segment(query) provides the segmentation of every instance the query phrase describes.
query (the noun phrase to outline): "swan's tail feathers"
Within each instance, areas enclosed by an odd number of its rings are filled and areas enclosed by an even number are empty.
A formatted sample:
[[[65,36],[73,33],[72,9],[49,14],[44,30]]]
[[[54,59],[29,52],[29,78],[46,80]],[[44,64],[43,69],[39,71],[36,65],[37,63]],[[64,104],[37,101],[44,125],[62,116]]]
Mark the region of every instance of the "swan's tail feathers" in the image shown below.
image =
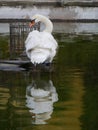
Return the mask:
[[[33,53],[32,51],[31,57],[32,58],[30,58],[32,63],[35,64],[40,64],[46,61],[47,57],[47,56],[42,53],[38,54],[39,53]]]

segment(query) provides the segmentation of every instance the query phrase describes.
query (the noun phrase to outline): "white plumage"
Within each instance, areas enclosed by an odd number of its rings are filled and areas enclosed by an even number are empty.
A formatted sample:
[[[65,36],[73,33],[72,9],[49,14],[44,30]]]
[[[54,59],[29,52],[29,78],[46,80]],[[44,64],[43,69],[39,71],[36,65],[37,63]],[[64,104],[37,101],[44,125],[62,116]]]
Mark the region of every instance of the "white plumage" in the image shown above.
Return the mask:
[[[38,32],[40,31],[35,30],[29,33],[29,34],[25,42],[26,53],[28,57],[31,61],[34,64],[38,64],[42,63],[47,62],[51,63],[53,59],[56,54],[56,52],[58,45],[56,41],[52,35],[51,33],[53,28],[53,24],[52,23],[49,19],[44,16],[40,15],[35,15],[34,14],[33,19],[35,19],[35,22],[39,22],[40,21],[44,23],[46,27],[46,29],[42,32]]]

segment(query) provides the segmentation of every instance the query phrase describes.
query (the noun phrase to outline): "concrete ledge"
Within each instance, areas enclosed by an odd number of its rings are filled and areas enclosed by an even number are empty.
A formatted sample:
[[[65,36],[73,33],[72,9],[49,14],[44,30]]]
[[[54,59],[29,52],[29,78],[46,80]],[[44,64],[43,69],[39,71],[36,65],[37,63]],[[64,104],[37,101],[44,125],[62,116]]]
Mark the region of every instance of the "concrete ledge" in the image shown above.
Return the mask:
[[[56,7],[52,6],[54,7],[47,6],[46,8],[46,6],[42,7],[44,6],[36,7],[38,6],[31,7],[25,6],[27,7],[23,8],[21,6],[15,7],[17,6],[13,7],[4,6],[0,8],[0,18],[3,19],[7,18],[10,19],[17,19],[30,18],[35,14],[37,13],[40,14],[44,15],[48,17],[49,15],[49,18],[54,20],[56,21],[60,20],[58,21],[66,21],[71,22],[69,21],[76,22],[90,22],[88,21],[96,22],[98,18],[98,8],[96,7],[79,7],[75,6],[69,7]]]
[[[24,19],[24,17],[29,18],[36,13],[42,14],[48,16],[54,23],[54,32],[65,33],[97,33],[98,35],[98,0],[93,0],[93,2],[89,1],[89,2],[87,1],[73,0],[75,2],[73,2],[70,0],[62,0],[62,5],[59,1],[58,3],[59,0],[27,0],[12,0],[14,1],[8,0],[2,0],[0,1],[0,5],[1,5],[5,5],[3,7],[1,6],[0,11],[0,20],[1,28],[0,26],[1,32],[4,31],[4,27],[5,29],[5,33],[8,28],[9,30],[8,26],[9,27],[7,23],[8,27],[4,26],[6,25],[5,23],[16,22],[23,22],[21,21],[29,22],[29,19]],[[10,5],[14,7],[12,7],[8,6]],[[16,6],[19,5],[21,6]],[[25,17],[28,16],[30,17]],[[44,2],[41,2],[42,1]]]

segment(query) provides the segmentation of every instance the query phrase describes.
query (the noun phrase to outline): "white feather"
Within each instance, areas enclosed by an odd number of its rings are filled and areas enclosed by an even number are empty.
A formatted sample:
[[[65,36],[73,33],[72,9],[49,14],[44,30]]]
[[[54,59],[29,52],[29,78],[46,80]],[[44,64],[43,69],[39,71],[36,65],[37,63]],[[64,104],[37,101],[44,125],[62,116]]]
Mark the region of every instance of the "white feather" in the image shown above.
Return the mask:
[[[46,19],[44,16],[41,16],[40,21],[43,20],[41,21],[48,24],[46,24],[46,28],[45,31],[41,32],[37,31],[37,30],[30,32],[25,42],[26,51],[28,58],[30,58],[31,61],[34,65],[34,63],[37,64],[45,62],[45,61],[52,62],[53,59],[56,54],[56,50],[58,46],[57,42],[56,41],[52,35],[51,33],[52,26],[49,24],[51,24],[49,19],[47,23],[47,17]],[[51,29],[49,29],[49,25],[50,27]],[[47,27],[48,25],[48,29]]]

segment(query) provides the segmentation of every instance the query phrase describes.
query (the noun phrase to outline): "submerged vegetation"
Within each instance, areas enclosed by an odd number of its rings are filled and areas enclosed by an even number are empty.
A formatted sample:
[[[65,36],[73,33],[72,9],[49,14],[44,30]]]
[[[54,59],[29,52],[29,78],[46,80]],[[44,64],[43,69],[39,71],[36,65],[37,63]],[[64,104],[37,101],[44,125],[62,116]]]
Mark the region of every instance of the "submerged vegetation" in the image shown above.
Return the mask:
[[[9,58],[9,37],[7,36],[0,36],[0,59],[5,59]]]

